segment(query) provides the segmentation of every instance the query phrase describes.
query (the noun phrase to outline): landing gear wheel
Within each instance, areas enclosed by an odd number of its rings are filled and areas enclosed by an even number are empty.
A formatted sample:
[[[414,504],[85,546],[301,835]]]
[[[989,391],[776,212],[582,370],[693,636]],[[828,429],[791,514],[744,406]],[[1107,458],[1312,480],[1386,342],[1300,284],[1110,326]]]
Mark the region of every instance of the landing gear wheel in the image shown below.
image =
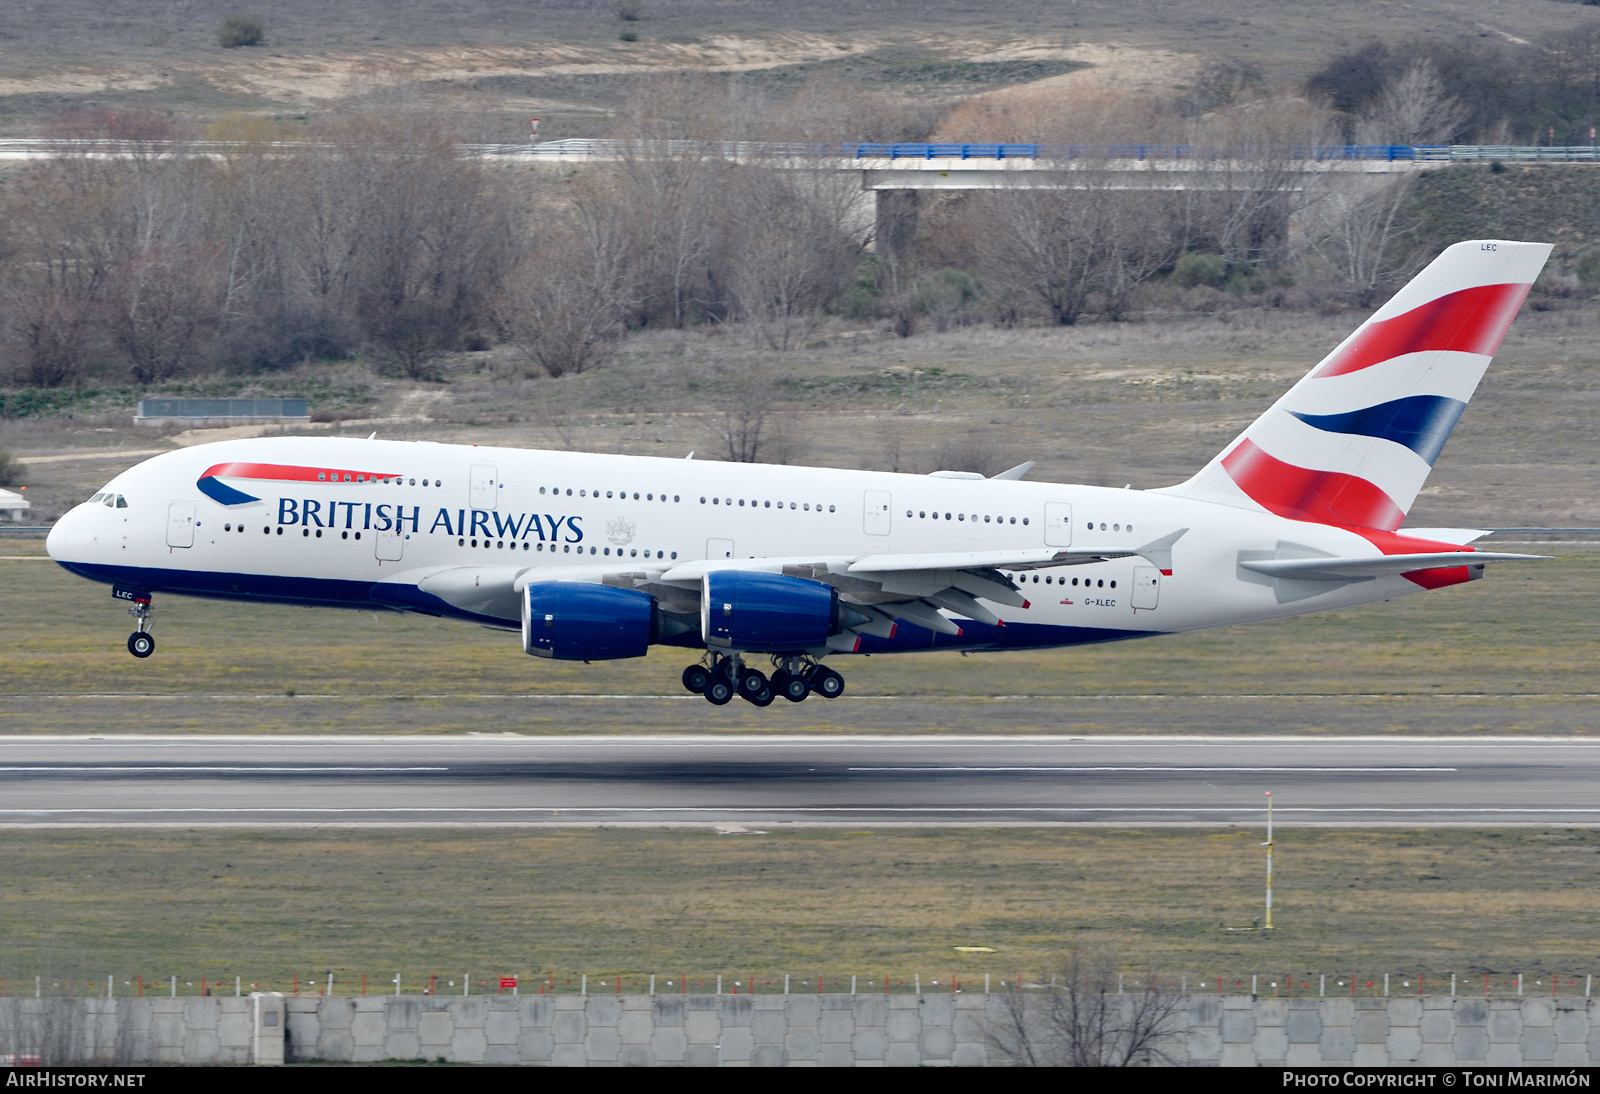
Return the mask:
[[[775,695],[771,685],[764,683],[760,689],[754,692],[746,690],[741,690],[741,696],[757,707],[767,707],[774,701]]]
[[[796,703],[804,701],[812,691],[811,686],[806,677],[785,672],[773,673],[771,684],[774,691],[789,701]]]
[[[703,693],[706,699],[714,705],[721,706],[730,702],[734,695],[734,688],[729,680],[726,672],[718,671],[710,674]]]
[[[702,664],[693,664],[683,670],[682,679],[683,686],[691,693],[704,694],[710,680],[711,672]]]
[[[771,691],[769,681],[759,670],[747,667],[739,677],[739,691],[745,698],[750,698],[765,690]]]
[[[842,676],[836,672],[825,667],[819,666],[812,673],[809,680],[811,690],[828,699],[836,698],[843,694],[845,687],[845,682]]]
[[[147,658],[154,652],[155,644],[153,636],[146,632],[135,632],[128,637],[127,646],[130,653],[137,658]]]

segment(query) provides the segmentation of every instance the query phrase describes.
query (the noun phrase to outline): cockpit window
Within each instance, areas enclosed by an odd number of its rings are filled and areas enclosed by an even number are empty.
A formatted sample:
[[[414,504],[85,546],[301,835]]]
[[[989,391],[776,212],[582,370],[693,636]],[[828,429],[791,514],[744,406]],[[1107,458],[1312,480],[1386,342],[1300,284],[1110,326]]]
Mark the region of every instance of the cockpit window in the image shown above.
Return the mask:
[[[115,496],[115,508],[127,508],[128,506],[124,497],[120,494]]]
[[[115,505],[116,495],[108,493],[103,496],[103,504],[108,507],[112,507]]]
[[[101,501],[104,497],[104,491],[93,495],[88,501],[88,503],[96,503]]]

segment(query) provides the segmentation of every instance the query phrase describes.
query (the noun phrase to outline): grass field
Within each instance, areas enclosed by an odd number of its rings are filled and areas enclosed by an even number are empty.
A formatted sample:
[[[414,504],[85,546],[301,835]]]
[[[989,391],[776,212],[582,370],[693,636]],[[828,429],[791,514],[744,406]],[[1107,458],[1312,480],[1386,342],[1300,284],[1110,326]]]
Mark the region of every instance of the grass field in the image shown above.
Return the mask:
[[[651,830],[294,832],[10,831],[0,849],[0,967],[13,986],[39,975],[63,991],[114,971],[121,981],[178,979],[185,994],[211,984],[305,985],[334,971],[338,990],[357,990],[363,972],[378,993],[400,971],[409,991],[471,971],[476,982],[511,973],[573,990],[579,974],[640,991],[651,973],[710,986],[717,975],[773,985],[823,974],[832,991],[859,975],[864,984],[967,981],[1051,968],[1076,941],[1114,951],[1127,969],[1228,985],[1295,974],[1315,986],[1317,973],[1371,980],[1424,977],[1440,991],[1453,971],[1478,991],[1486,973],[1502,993],[1518,971],[1535,981],[1600,971],[1600,928],[1592,914],[1600,872],[1600,831],[1328,831],[1279,829],[1274,935],[1222,931],[1259,914],[1263,863],[1259,831],[1009,830],[794,831],[739,834]],[[988,946],[994,954],[959,954],[954,946]]]

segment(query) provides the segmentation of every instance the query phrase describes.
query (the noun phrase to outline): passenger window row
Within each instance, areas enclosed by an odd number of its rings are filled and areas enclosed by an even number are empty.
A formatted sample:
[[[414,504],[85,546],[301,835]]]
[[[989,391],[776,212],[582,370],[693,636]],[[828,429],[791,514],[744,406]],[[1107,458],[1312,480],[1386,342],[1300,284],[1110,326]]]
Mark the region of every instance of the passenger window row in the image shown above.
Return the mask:
[[[1083,587],[1117,588],[1117,582],[1113,579],[1109,583],[1104,579],[1082,578]],[[1031,575],[1031,582],[1035,584],[1040,583],[1041,575],[1037,573],[1020,575],[1010,574],[1004,575],[1015,580],[1020,584],[1028,583]],[[1065,576],[1055,577],[1051,575],[1043,575],[1043,582],[1048,585],[1053,583],[1065,586],[1069,584],[1068,580]],[[1075,577],[1070,580],[1070,586],[1077,586],[1081,583],[1079,578]]]
[[[627,490],[621,491],[606,491],[604,496],[608,499],[629,500],[631,495]],[[602,496],[600,490],[577,489],[576,494],[579,498],[591,496],[598,499]],[[664,503],[669,500],[665,492],[658,496],[652,492],[645,492],[642,500],[653,501],[658,500]],[[548,488],[549,495],[558,496],[563,495],[563,488]],[[633,491],[630,500],[641,500],[641,495],[638,491]],[[569,497],[574,495],[574,489],[566,487],[564,494]],[[680,502],[680,496],[672,495],[671,502]],[[539,493],[544,496],[547,492],[547,487],[541,487]]]
[[[980,520],[980,514],[973,514],[955,513],[946,512],[941,516],[946,521],[952,520],[963,521],[970,519],[974,524]],[[1018,518],[998,516],[981,515],[983,523],[1010,524],[1014,525],[1018,523]],[[939,511],[915,511],[908,509],[905,514],[909,519],[914,516],[918,519],[941,519]],[[1030,523],[1029,518],[1023,517],[1020,524],[1026,525]]]
[[[1133,532],[1133,528],[1131,524],[1124,526],[1119,523],[1113,523],[1109,529],[1113,531],[1120,531]],[[1085,521],[1085,525],[1088,530],[1095,530],[1095,521]],[[1103,531],[1107,530],[1107,525],[1104,521],[1098,525],[1099,530]]]
[[[484,549],[506,549],[507,543],[503,540],[484,539],[481,544]],[[520,544],[523,551],[535,550],[542,552],[546,550],[546,543],[525,541]],[[469,540],[458,537],[458,546],[480,547],[480,541],[476,538]],[[653,551],[653,558],[664,559],[668,557],[667,551]],[[562,553],[574,553],[572,544],[561,545]],[[593,555],[601,553],[601,549],[591,545],[586,553]],[[640,557],[641,552],[637,548],[628,553],[628,557]],[[617,548],[615,552],[617,558],[624,557],[624,548]],[[652,550],[646,550],[641,553],[644,558],[652,558]],[[605,556],[612,556],[612,548],[608,547],[602,551]],[[552,543],[548,548],[550,553],[556,553],[557,545]],[[584,547],[580,545],[575,552],[580,555],[585,553]],[[679,552],[672,551],[669,558],[676,560]],[[515,542],[511,542],[510,549],[515,551],[519,545]]]
[[[771,508],[807,511],[813,511],[813,503],[775,502],[770,500],[762,501],[755,499],[749,499],[748,506],[752,508]],[[746,499],[723,498],[702,496],[699,500],[701,504],[721,505],[745,507],[747,503]],[[823,510],[822,503],[815,503],[814,510],[820,514]],[[836,511],[836,506],[830,504],[826,510],[831,513]]]

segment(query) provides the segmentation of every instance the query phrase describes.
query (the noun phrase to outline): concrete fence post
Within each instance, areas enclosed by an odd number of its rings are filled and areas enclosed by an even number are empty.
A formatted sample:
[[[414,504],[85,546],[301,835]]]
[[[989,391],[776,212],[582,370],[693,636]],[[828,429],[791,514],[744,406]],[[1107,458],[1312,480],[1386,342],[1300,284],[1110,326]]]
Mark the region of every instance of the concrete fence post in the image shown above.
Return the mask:
[[[285,1061],[286,1005],[282,993],[269,993],[253,992],[251,996],[253,1017],[253,1029],[251,1062],[257,1066],[282,1066]]]

